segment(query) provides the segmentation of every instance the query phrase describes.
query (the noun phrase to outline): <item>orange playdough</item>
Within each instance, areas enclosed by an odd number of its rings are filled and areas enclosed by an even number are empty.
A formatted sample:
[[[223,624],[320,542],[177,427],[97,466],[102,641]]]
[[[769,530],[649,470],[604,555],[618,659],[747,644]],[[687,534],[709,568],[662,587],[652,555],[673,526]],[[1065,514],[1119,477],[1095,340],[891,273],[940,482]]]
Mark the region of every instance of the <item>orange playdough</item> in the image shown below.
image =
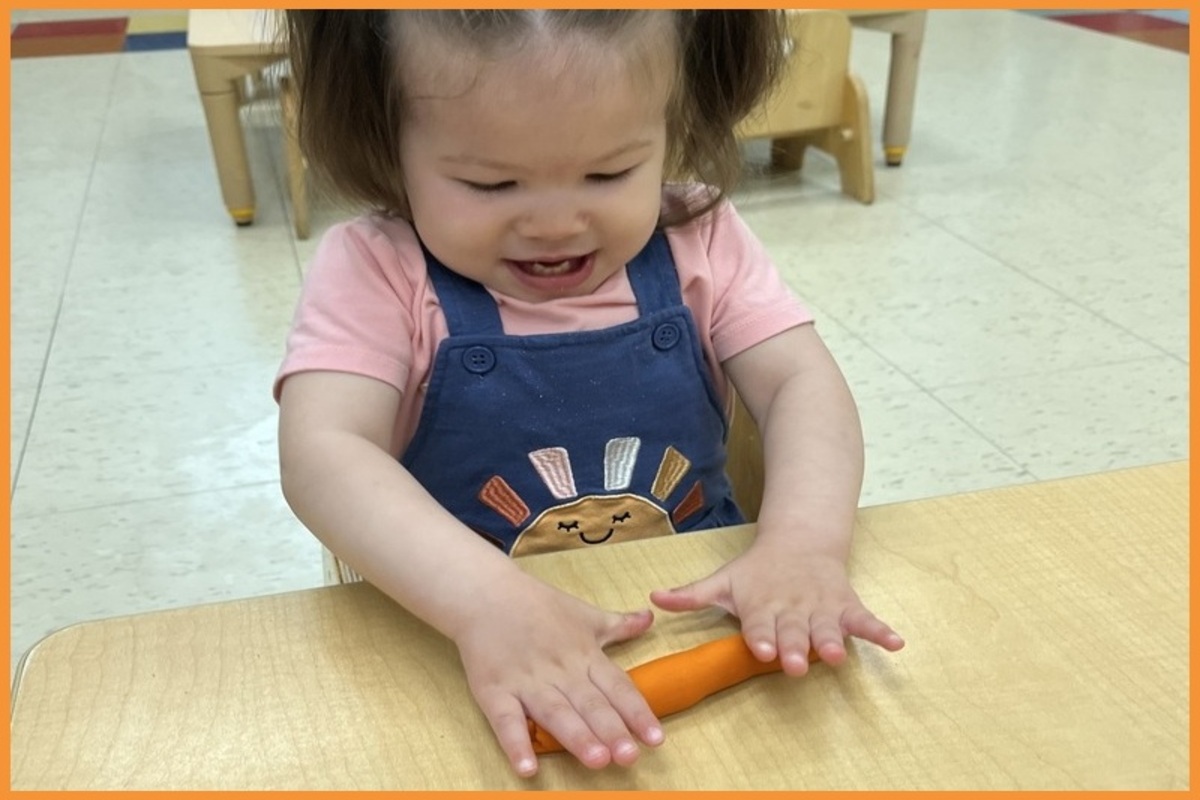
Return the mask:
[[[768,662],[759,661],[752,653],[740,633],[709,642],[694,648],[670,654],[634,667],[628,671],[630,678],[642,694],[657,717],[661,718],[688,708],[705,698],[755,676],[780,671],[781,665],[778,658]],[[564,747],[531,719],[527,722],[534,752],[540,754],[562,751]],[[817,659],[815,651],[809,654],[810,661]]]

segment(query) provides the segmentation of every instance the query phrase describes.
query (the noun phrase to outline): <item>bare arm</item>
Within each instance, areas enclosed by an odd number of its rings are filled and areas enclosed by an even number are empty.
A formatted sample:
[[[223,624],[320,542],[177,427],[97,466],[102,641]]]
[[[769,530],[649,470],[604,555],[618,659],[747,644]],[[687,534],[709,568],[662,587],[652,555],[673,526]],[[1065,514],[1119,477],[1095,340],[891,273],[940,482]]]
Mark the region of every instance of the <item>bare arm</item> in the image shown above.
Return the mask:
[[[287,378],[280,399],[280,459],[283,493],[297,516],[331,550],[382,591],[456,643],[473,693],[518,775],[531,776],[538,769],[526,726],[527,714],[545,727],[588,767],[634,763],[639,753],[630,731],[645,742],[657,745],[663,736],[657,720],[624,671],[603,655],[602,646],[641,634],[653,621],[649,611],[625,614],[602,611],[528,576],[500,551],[467,528],[436,502],[388,451],[400,395],[393,387],[366,377],[337,372],[305,372]]]
[[[857,408],[841,372],[812,324],[792,328],[730,359],[724,366],[760,430],[764,449],[764,495],[759,517],[759,538],[776,538],[804,551],[819,550],[846,560],[863,477],[863,441]]]
[[[280,458],[283,493],[297,517],[330,549],[378,588],[447,636],[453,637],[462,621],[471,617],[472,603],[455,587],[521,581],[521,572],[497,549],[470,532],[435,501],[388,451],[401,394],[391,386],[372,379],[347,373],[307,372],[288,377],[283,386],[280,401]]]
[[[724,367],[760,429],[764,448],[765,484],[755,541],[745,553],[706,578],[679,589],[652,593],[652,600],[661,607],[677,611],[717,605],[740,617],[747,645],[764,661],[779,655],[785,671],[796,676],[807,671],[810,646],[830,665],[845,660],[844,636],[853,635],[896,651],[904,640],[863,606],[845,575],[863,472],[863,442],[857,409],[842,374],[811,324],[790,329],[729,359]]]

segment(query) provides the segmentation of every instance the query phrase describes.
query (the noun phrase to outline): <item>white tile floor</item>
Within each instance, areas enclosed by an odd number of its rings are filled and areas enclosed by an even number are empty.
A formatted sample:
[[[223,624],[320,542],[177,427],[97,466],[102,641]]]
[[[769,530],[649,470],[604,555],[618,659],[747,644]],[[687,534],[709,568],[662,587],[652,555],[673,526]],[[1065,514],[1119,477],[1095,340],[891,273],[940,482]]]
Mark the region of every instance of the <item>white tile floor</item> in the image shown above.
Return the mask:
[[[737,201],[792,283],[818,311],[820,329],[843,364],[861,404],[869,454],[863,504],[875,504],[1182,458],[1188,456],[1188,56],[1012,11],[935,11],[930,16],[920,75],[912,146],[902,169],[877,169],[878,200],[867,208],[839,194],[832,164],[811,156],[802,175],[750,181]],[[269,393],[304,265],[321,230],[341,213],[327,203],[314,209],[315,238],[297,243],[289,227],[277,130],[269,109],[251,110],[249,144],[258,192],[258,220],[237,230],[224,214],[188,55],[166,52],[15,60],[12,65],[12,662],[45,633],[74,621],[319,585],[319,546],[292,517],[277,489],[275,408]],[[854,40],[853,66],[867,83],[878,132],[888,61],[888,37],[859,29]]]

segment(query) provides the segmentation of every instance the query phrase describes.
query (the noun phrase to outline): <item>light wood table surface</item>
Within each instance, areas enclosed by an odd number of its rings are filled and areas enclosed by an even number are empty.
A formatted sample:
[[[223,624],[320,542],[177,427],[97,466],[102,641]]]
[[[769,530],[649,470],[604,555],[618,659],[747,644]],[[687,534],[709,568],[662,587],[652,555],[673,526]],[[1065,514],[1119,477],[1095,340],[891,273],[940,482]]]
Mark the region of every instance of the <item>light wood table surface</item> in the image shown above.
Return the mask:
[[[865,602],[909,639],[896,655],[857,642],[842,668],[816,664],[804,679],[775,674],[750,680],[664,721],[668,740],[632,768],[590,772],[563,754],[542,756],[540,776],[526,783],[512,776],[482,717],[471,702],[453,647],[368,585],[347,585],[80,624],[53,634],[32,649],[18,671],[11,722],[13,789],[312,788],[377,789],[1184,789],[1188,780],[1188,464],[1177,463],[865,509],[860,512],[851,572]],[[743,527],[523,559],[527,570],[608,607],[642,606],[649,590],[700,577],[744,548],[753,530]],[[612,651],[626,667],[736,630],[732,620],[712,613],[660,615],[650,633]]]

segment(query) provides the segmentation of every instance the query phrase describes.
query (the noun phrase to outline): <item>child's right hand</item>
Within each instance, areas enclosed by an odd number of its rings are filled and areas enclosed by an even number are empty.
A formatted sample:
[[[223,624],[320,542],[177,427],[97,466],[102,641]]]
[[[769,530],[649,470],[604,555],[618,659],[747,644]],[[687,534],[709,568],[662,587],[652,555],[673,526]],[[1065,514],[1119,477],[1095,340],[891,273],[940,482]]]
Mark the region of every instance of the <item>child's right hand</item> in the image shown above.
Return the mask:
[[[650,609],[624,614],[605,611],[523,574],[511,586],[489,594],[487,606],[465,623],[452,637],[459,651],[472,692],[518,776],[532,777],[538,771],[526,719],[531,718],[557,739],[580,762],[593,769],[613,763],[629,767],[640,755],[636,739],[654,747],[664,740],[661,725],[625,671],[609,660],[602,647],[639,636],[653,623]]]

